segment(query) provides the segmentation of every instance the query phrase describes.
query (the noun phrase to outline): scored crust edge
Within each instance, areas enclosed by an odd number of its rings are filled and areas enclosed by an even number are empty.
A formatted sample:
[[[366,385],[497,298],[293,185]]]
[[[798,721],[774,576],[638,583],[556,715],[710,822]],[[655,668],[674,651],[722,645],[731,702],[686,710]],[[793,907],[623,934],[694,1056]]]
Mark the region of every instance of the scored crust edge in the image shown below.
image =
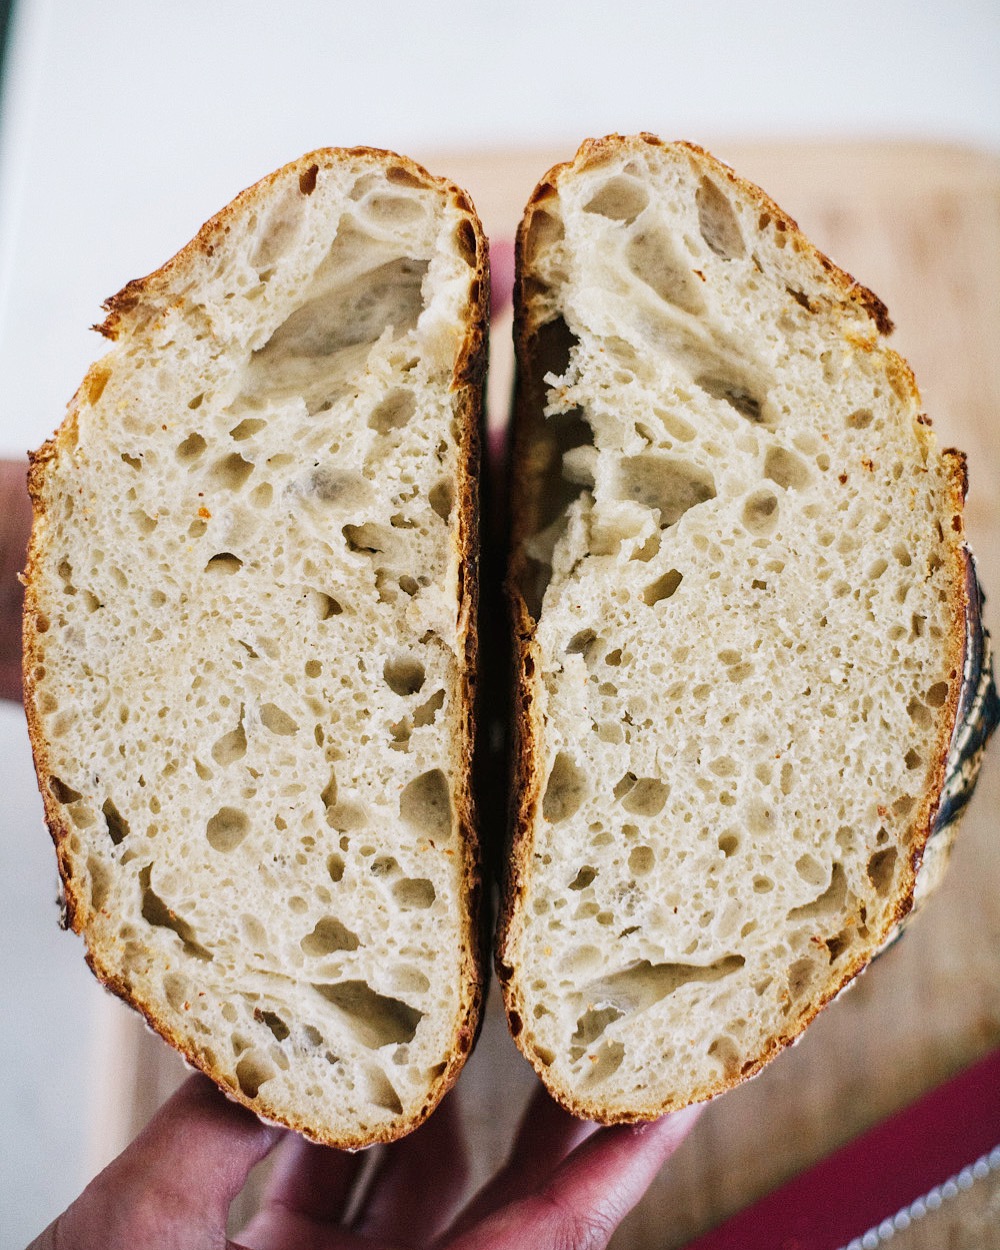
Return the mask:
[[[134,326],[138,307],[152,305],[157,315],[170,307],[173,282],[196,269],[229,231],[229,221],[266,196],[276,182],[298,173],[301,190],[314,183],[320,162],[330,165],[369,160],[383,172],[440,191],[470,226],[462,245],[473,268],[465,314],[466,334],[458,349],[451,385],[456,394],[453,410],[458,431],[457,536],[458,560],[458,649],[463,658],[457,694],[461,709],[458,781],[452,797],[464,860],[460,890],[467,904],[463,918],[462,999],[442,1073],[429,1088],[422,1109],[358,1136],[327,1134],[295,1114],[284,1115],[263,1107],[217,1070],[105,965],[87,927],[89,905],[77,891],[69,845],[70,831],[44,779],[49,773],[46,741],[34,704],[39,606],[37,600],[38,570],[46,557],[48,543],[44,483],[49,465],[74,442],[81,400],[93,386],[103,388],[103,361],[94,361],[68,405],[66,415],[53,436],[29,456],[27,483],[32,503],[32,527],[22,582],[24,586],[22,676],[27,727],[47,825],[55,848],[60,879],[61,927],[84,937],[86,962],[100,983],[144,1018],[147,1025],[183,1056],[187,1065],[209,1077],[232,1101],[243,1104],[262,1119],[292,1129],[321,1144],[350,1150],[400,1139],[424,1122],[455,1082],[479,1035],[489,960],[489,942],[483,902],[483,856],[471,779],[475,746],[479,611],[479,471],[484,435],[483,387],[486,367],[489,288],[488,243],[470,196],[453,182],[431,174],[412,159],[385,149],[364,147],[315,149],[253,183],[203,224],[192,240],[150,275],[132,280],[102,304],[108,316],[93,328],[113,342]]]
[[[670,144],[646,131],[633,136],[612,135],[584,141],[572,159],[552,166],[535,187],[518,227],[515,244],[514,339],[518,365],[509,448],[510,528],[505,586],[512,642],[513,683],[510,743],[511,794],[507,851],[493,958],[511,1034],[552,1097],[573,1115],[605,1124],[638,1123],[716,1096],[756,1076],[776,1055],[799,1039],[821,1010],[843,992],[880,952],[897,940],[910,916],[941,879],[959,819],[973,791],[986,742],[1000,720],[1000,706],[993,680],[989,639],[980,622],[982,597],[972,554],[964,540],[963,511],[968,485],[966,453],[951,447],[939,452],[947,464],[954,544],[951,607],[956,628],[950,640],[950,667],[962,677],[953,684],[936,751],[936,761],[913,819],[914,837],[905,890],[867,954],[856,955],[833,985],[815,997],[789,1030],[772,1037],[760,1055],[737,1074],[700,1085],[689,1097],[652,1097],[625,1110],[607,1108],[598,1098],[583,1098],[555,1078],[527,1041],[523,993],[519,984],[515,951],[526,879],[530,872],[534,827],[545,780],[537,748],[543,732],[536,706],[541,664],[533,617],[521,588],[527,564],[524,542],[531,532],[532,500],[524,468],[534,412],[522,363],[528,359],[534,331],[525,284],[525,246],[532,218],[554,196],[560,179],[602,164],[625,151],[657,146],[684,150],[699,168],[731,184],[768,214],[806,262],[816,265],[836,296],[864,313],[873,325],[886,369],[920,405],[919,391],[909,363],[884,343],[894,328],[885,304],[809,241],[792,218],[762,190],[696,144],[685,141]],[[916,435],[926,447],[935,444],[928,417],[917,416]]]

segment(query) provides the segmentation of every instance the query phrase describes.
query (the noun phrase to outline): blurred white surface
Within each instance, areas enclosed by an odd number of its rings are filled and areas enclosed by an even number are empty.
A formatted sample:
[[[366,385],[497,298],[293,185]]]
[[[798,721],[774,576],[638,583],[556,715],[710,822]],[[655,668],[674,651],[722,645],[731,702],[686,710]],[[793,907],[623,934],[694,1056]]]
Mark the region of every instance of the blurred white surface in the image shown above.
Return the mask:
[[[1000,9],[994,0],[942,0],[784,4],[774,0],[609,5],[592,0],[466,4],[393,0],[370,6],[314,0],[262,4],[251,0],[24,0],[15,14],[0,121],[0,455],[19,456],[49,435],[100,342],[87,328],[100,318],[100,299],[161,263],[241,187],[314,146],[364,143],[422,155],[442,150],[564,143],[567,157],[586,135],[648,128],[668,137],[921,136],[1000,149]],[[23,1247],[85,1181],[90,1053],[101,996],[83,965],[81,943],[56,929],[54,858],[44,830],[20,711],[5,708],[0,716],[0,758],[4,763],[0,981],[12,1024],[1,1129],[6,1145],[0,1169],[0,1245]]]

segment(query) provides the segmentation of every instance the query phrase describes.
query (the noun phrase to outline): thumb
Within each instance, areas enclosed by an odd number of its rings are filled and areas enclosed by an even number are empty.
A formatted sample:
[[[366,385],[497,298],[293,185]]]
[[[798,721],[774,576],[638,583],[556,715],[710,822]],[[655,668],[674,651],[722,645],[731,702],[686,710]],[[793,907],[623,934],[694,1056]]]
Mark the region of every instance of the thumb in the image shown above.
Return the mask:
[[[217,1250],[224,1242],[229,1207],[246,1182],[249,1172],[274,1146],[284,1131],[261,1123],[248,1109],[230,1103],[204,1076],[191,1076],[164,1105],[134,1142],[89,1185],[68,1210],[28,1250],[45,1250],[58,1246],[73,1246],[75,1250],[130,1250],[134,1247],[195,1250]]]

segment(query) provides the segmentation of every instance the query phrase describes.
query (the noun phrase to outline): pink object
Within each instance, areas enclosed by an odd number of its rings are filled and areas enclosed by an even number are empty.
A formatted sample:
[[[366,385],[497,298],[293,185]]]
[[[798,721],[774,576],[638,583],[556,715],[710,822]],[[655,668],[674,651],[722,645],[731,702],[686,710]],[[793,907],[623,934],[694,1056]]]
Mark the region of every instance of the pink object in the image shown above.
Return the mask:
[[[491,242],[490,249],[491,295],[491,311],[494,316],[510,305],[512,301],[514,276],[514,243],[504,240]]]
[[[989,1153],[1000,1143],[1000,1049],[872,1129],[688,1246],[688,1250],[833,1250],[862,1238],[867,1230],[874,1230],[914,1202]]]

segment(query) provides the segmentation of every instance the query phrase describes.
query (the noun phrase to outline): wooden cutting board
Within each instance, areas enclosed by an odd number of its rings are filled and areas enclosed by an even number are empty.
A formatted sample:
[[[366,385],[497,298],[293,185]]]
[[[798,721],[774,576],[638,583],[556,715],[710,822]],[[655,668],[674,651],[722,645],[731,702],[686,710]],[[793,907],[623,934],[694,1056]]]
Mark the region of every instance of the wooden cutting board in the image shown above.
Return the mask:
[[[978,1057],[1000,1041],[1000,750],[988,757],[944,884],[906,936],[816,1021],[803,1040],[752,1081],[716,1101],[612,1242],[614,1250],[662,1250],[678,1246]],[[895,346],[911,361],[942,446],[957,445],[969,454],[971,486],[965,518],[987,596],[1000,601],[1000,172],[1000,158],[966,149],[921,143],[707,143],[708,147],[766,189],[820,247],[886,301],[896,325]],[[109,999],[100,1047],[93,1163],[99,1167],[122,1148],[184,1073],[178,1058],[130,1013]],[[535,1078],[507,1036],[495,998],[491,995],[486,1028],[459,1085],[466,1124],[475,1149],[478,1182],[498,1165]],[[511,241],[525,200],[551,163],[572,156],[572,143],[555,150],[511,153],[412,153],[471,192],[492,241]],[[489,392],[493,425],[502,420],[510,384],[509,315],[495,320]],[[997,623],[994,601],[989,603],[985,621]]]

